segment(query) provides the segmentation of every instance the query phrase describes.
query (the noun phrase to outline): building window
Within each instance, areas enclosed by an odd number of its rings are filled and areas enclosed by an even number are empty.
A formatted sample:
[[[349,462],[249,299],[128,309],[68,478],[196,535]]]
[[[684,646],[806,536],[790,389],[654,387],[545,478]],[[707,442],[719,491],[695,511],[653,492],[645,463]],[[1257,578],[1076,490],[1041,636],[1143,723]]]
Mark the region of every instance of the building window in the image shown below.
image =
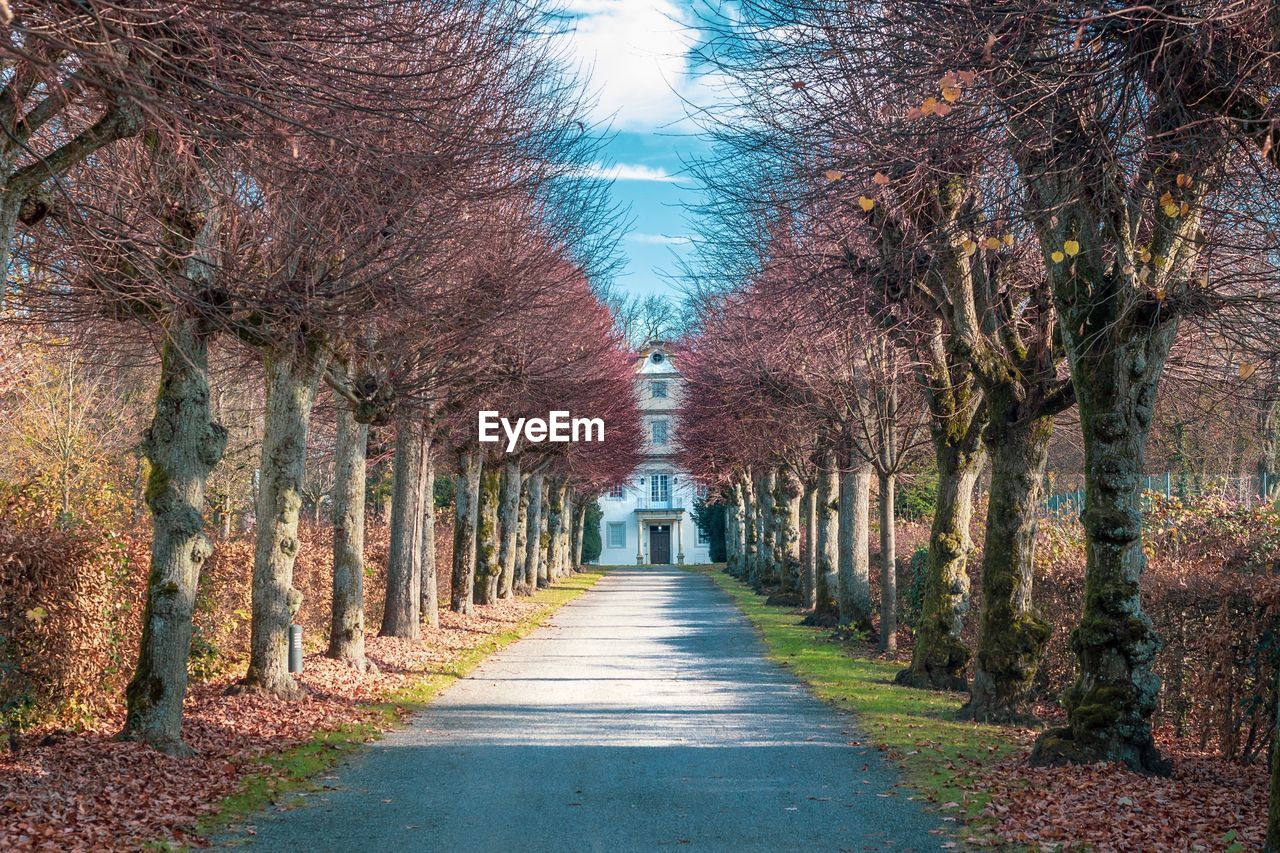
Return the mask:
[[[651,501],[656,504],[663,504],[670,501],[670,478],[668,474],[653,474],[650,479],[650,493]]]
[[[651,422],[652,442],[654,446],[663,446],[667,444],[668,438],[668,422],[664,419],[656,419]]]
[[[706,546],[710,544],[710,535],[700,523],[697,527],[697,545],[702,546]]]
[[[625,497],[625,486],[620,484],[610,487],[609,496],[611,499],[620,500]]]
[[[626,548],[626,532],[627,526],[625,522],[609,522],[607,526],[607,546],[610,548]]]
[[[666,380],[653,380],[651,383],[651,396],[655,399],[666,399],[668,396],[668,386]]]

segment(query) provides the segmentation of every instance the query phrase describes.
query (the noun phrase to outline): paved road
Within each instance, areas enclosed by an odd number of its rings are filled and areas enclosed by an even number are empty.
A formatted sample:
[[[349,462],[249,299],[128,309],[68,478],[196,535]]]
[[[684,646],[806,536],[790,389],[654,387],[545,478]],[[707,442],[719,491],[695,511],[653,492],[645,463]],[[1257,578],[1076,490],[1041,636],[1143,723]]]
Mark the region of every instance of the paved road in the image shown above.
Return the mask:
[[[941,825],[901,789],[874,749],[847,743],[860,738],[850,718],[816,700],[785,671],[763,658],[763,646],[727,596],[704,576],[666,568],[616,569],[542,628],[500,653],[441,695],[431,708],[338,771],[334,790],[308,796],[306,806],[261,817],[254,841],[265,850],[336,851],[625,851],[937,850],[942,839],[928,831]]]

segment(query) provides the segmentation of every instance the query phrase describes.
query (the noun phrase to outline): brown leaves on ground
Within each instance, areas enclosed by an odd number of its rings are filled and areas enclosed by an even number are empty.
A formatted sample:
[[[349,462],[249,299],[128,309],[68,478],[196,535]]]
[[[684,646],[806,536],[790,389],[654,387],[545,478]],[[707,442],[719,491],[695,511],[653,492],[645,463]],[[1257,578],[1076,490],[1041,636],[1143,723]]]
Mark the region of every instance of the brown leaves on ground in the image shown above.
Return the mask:
[[[113,740],[123,721],[122,711],[101,720],[93,730],[77,733],[39,732],[25,735],[18,752],[0,755],[0,850],[133,850],[153,839],[199,844],[193,834],[198,818],[215,810],[220,799],[235,792],[245,776],[272,772],[261,758],[307,741],[313,734],[351,723],[380,721],[381,717],[363,704],[381,699],[428,674],[442,671],[461,654],[512,628],[545,606],[525,599],[489,605],[470,617],[443,611],[440,629],[425,629],[422,642],[373,637],[367,639],[367,656],[380,668],[377,674],[364,674],[317,654],[308,654],[300,681],[306,695],[297,702],[286,702],[256,693],[225,695],[229,678],[191,687],[185,704],[184,740],[198,752],[194,758],[173,759],[142,745]]]
[[[1269,779],[1265,763],[1243,765],[1194,750],[1185,743],[1167,740],[1159,744],[1163,754],[1175,763],[1172,778],[1159,778],[1136,774],[1114,764],[1035,769],[1025,764],[1026,752],[987,768],[978,786],[992,797],[983,814],[995,825],[973,841],[1101,851],[1224,849],[1261,849],[1265,833]]]

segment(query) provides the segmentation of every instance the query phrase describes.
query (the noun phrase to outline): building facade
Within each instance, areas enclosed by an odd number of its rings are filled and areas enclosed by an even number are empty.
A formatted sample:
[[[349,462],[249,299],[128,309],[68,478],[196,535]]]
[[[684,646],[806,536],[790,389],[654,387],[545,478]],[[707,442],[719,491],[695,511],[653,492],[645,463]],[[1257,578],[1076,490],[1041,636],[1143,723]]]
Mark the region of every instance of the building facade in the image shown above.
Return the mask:
[[[602,565],[709,563],[709,539],[693,520],[693,503],[705,493],[674,463],[674,432],[683,382],[669,348],[659,340],[642,347],[636,357],[636,388],[646,439],[643,462],[625,483],[600,497]]]

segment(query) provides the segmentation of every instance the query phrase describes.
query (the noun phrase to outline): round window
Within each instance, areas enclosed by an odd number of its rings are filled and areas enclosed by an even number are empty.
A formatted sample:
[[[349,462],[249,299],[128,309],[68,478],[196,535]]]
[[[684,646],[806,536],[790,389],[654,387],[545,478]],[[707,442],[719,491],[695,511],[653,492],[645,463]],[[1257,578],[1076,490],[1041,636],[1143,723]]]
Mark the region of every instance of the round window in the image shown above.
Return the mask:
[[[662,352],[654,352],[651,357],[652,363],[659,364],[663,362],[665,357]]]

